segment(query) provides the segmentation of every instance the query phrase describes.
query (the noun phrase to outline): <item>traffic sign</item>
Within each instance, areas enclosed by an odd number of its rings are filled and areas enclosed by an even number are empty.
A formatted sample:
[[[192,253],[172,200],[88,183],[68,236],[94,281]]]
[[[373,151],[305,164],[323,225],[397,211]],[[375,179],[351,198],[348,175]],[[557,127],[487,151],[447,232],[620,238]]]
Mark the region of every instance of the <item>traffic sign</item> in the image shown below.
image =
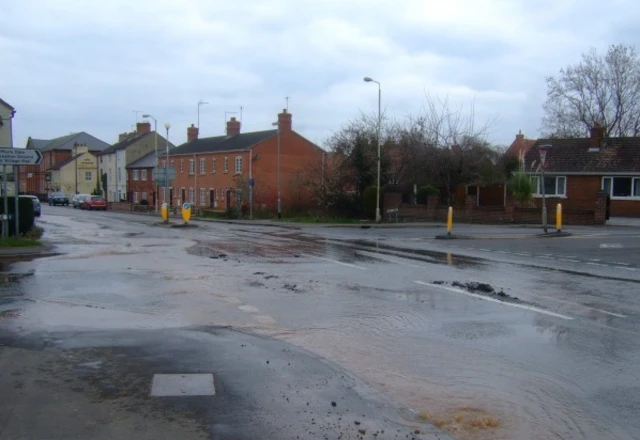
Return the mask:
[[[176,169],[174,168],[156,168],[152,170],[152,176],[153,180],[155,180],[164,181],[166,177],[167,180],[171,180],[175,179],[176,175]]]
[[[14,148],[0,148],[0,165],[38,165],[42,160],[42,155],[40,151],[34,149]]]

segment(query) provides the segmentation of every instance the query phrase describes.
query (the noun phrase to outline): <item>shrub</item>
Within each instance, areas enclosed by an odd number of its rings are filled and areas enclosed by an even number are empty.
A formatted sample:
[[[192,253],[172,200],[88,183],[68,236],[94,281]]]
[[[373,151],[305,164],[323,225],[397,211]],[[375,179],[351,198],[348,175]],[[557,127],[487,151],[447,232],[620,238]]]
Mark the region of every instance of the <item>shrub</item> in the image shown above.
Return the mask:
[[[25,238],[34,239],[40,239],[42,236],[44,232],[43,228],[41,228],[37,226],[33,226],[30,230],[27,231],[24,235]]]
[[[142,199],[139,204],[142,205],[147,206],[145,205],[149,205],[149,203],[147,199]]]
[[[368,186],[363,192],[362,200],[363,206],[363,213],[366,217],[371,218],[375,218],[375,214],[377,193],[377,186]]]
[[[534,185],[529,175],[521,172],[513,173],[508,183],[508,187],[515,200],[522,205],[527,204],[532,199],[534,191]]]
[[[417,190],[416,199],[416,203],[421,204],[427,204],[428,196],[433,195],[439,195],[439,190],[431,185],[426,185],[421,187]]]
[[[29,230],[34,226],[35,218],[33,203],[30,198],[18,198],[19,229],[21,234]],[[14,219],[15,211],[15,197],[8,197],[8,214],[11,220],[9,222],[9,235],[15,235],[15,223]],[[0,214],[4,214],[4,203],[0,198]]]

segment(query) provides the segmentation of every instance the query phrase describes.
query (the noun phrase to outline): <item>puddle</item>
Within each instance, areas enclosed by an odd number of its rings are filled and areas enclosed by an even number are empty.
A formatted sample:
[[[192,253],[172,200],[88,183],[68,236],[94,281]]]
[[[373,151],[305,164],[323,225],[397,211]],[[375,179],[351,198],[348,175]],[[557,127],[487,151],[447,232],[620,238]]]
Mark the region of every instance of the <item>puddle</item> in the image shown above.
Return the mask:
[[[502,424],[499,418],[482,409],[463,407],[449,410],[441,413],[435,414],[424,412],[420,412],[420,418],[427,421],[450,434],[460,440],[484,438],[492,438],[488,432],[486,436],[479,437],[479,432],[486,431],[496,431]]]
[[[0,311],[0,319],[7,318],[15,318],[19,317],[21,313],[21,309],[8,309],[10,310]]]

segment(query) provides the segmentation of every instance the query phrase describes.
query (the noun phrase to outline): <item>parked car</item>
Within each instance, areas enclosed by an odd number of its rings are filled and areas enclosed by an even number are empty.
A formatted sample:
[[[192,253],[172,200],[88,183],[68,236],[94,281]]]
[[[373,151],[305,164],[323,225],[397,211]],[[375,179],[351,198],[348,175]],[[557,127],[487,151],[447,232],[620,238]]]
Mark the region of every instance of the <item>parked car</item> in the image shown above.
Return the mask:
[[[55,192],[57,193],[52,193],[49,197],[49,205],[52,206],[62,205],[63,206],[69,206],[69,200],[67,196],[63,193],[59,192]]]
[[[74,209],[75,208],[79,208],[84,201],[90,199],[92,195],[88,194],[77,194],[72,197],[72,201],[71,203]]]
[[[34,210],[34,214],[37,218],[41,216],[41,204],[39,200],[36,196],[30,195],[20,195],[19,198],[26,198],[31,200],[33,204]]]
[[[83,201],[81,205],[80,204],[81,209],[94,210],[102,210],[106,211],[108,206],[107,202],[100,196],[92,196],[88,199]]]

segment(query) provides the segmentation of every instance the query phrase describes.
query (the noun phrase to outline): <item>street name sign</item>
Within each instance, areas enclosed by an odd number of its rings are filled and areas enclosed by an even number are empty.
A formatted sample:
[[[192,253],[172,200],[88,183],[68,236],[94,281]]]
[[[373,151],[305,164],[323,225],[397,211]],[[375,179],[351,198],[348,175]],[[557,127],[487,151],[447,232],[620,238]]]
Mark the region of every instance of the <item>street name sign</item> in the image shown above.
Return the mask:
[[[12,166],[19,165],[38,165],[42,160],[42,155],[39,151],[34,149],[12,148],[0,148],[0,165],[8,165]]]

